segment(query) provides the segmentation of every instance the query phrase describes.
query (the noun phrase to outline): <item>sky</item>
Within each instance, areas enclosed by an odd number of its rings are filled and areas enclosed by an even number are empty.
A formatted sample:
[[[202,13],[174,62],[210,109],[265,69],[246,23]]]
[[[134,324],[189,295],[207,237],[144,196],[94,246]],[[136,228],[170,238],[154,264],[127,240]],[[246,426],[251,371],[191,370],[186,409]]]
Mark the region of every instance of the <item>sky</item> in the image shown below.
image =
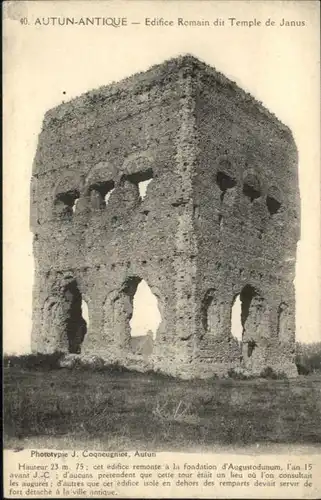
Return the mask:
[[[283,2],[273,1],[243,2],[197,1],[105,2],[75,2],[9,2],[4,13],[4,180],[3,184],[4,216],[4,352],[29,352],[32,315],[32,288],[34,268],[32,252],[32,235],[29,229],[29,190],[32,164],[44,114],[49,109],[86,91],[118,80],[175,56],[190,53],[216,68],[258,99],[292,130],[299,152],[299,178],[301,197],[301,239],[298,245],[296,275],[296,339],[305,342],[321,341],[320,318],[321,304],[320,241],[320,126],[319,27],[318,2]],[[47,17],[72,18],[79,21],[81,17],[126,18],[126,27],[72,25],[66,26],[40,25]],[[186,20],[210,20],[210,26],[177,26],[178,16]],[[145,18],[173,20],[174,26],[145,26]],[[260,26],[231,25],[231,17],[240,21],[262,22]],[[296,21],[300,26],[280,26],[285,21]],[[275,22],[275,26],[265,24],[269,19]]]

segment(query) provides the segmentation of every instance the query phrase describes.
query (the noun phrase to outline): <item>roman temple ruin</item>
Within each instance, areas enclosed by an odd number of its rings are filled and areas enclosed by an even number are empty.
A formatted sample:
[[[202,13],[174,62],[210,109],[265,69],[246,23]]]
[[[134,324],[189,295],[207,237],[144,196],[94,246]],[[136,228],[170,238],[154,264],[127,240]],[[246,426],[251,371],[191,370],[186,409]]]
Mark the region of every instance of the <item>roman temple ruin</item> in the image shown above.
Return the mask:
[[[300,204],[296,147],[290,130],[250,95],[213,68],[189,55],[170,60],[121,81],[86,93],[49,111],[45,115],[34,162],[31,184],[31,224],[35,262],[32,345],[33,352],[50,353],[57,351],[97,356],[109,363],[119,362],[127,367],[142,370],[152,369],[184,378],[224,375],[232,368],[241,367],[258,375],[266,366],[294,377],[295,317],[295,292],[294,287],[296,248],[300,233]],[[156,298],[161,319],[155,334],[133,338],[130,329],[135,293],[143,280]],[[241,338],[236,340],[231,329],[232,309],[237,300],[240,305]]]

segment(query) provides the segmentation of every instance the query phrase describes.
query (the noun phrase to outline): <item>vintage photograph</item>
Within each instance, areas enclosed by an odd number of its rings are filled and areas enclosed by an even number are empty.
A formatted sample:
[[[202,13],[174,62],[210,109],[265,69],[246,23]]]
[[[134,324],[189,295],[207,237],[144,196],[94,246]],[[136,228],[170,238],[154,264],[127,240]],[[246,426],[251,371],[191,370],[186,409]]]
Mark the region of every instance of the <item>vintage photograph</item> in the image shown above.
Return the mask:
[[[6,127],[4,195],[5,219],[4,446],[8,449],[60,449],[137,450],[146,456],[157,451],[199,453],[221,450],[306,450],[317,454],[321,444],[320,217],[320,187],[318,121],[319,67],[316,2],[256,2],[256,10],[246,2],[202,2],[203,13],[194,2],[82,2],[7,2],[5,75]]]

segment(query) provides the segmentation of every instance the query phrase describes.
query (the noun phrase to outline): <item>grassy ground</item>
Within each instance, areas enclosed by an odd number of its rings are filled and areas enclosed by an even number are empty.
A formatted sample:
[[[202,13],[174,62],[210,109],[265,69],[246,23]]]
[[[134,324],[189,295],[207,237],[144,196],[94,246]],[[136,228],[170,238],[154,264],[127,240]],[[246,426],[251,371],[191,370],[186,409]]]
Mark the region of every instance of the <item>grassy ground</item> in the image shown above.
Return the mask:
[[[105,450],[138,449],[168,450],[207,449],[212,446],[229,445],[244,446],[256,443],[294,443],[298,445],[321,444],[321,374],[303,376],[290,380],[266,380],[262,379],[244,380],[222,379],[182,381],[155,374],[142,374],[114,369],[102,371],[55,369],[28,369],[17,366],[4,367],[4,429],[6,446],[15,447],[27,440],[30,446],[41,441],[43,446],[60,437],[73,448],[77,442],[100,442]]]

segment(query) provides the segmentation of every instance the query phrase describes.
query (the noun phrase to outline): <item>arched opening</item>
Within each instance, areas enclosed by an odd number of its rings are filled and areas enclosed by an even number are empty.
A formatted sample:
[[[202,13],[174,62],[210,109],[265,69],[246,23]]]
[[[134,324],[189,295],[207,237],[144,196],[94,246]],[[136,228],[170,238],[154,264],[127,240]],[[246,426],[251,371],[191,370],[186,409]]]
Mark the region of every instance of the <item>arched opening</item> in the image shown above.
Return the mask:
[[[66,307],[65,325],[66,329],[66,333],[68,340],[68,349],[70,353],[80,354],[81,350],[81,346],[87,331],[87,322],[83,316],[83,312],[88,317],[88,307],[82,297],[75,280],[72,280],[65,288],[63,294]]]
[[[133,309],[132,316],[130,320],[130,333],[131,337],[149,336],[155,341],[156,333],[161,321],[161,315],[158,306],[158,301],[148,285],[143,279],[138,284],[132,298],[132,305]]]
[[[278,309],[277,322],[277,331],[278,337],[281,342],[287,342],[289,339],[288,318],[288,305],[283,302],[279,305]]]
[[[266,201],[268,210],[271,216],[272,215],[276,214],[279,211],[281,207],[281,203],[277,200],[275,198],[271,197],[268,196]]]
[[[230,175],[222,171],[218,171],[216,177],[216,182],[219,187],[221,191],[220,197],[222,203],[224,198],[226,191],[235,187],[237,183],[235,179]]]
[[[247,174],[245,178],[244,177],[243,188],[243,194],[250,199],[251,204],[253,201],[261,196],[261,191],[260,184],[259,180],[256,175],[252,174]]]
[[[281,203],[281,197],[280,190],[275,186],[271,186],[268,191],[266,202],[267,208],[271,216],[272,216],[279,212],[281,208],[282,204]]]
[[[242,343],[243,327],[241,317],[242,305],[240,295],[237,295],[234,301],[232,306],[231,319],[231,332],[233,337],[238,340],[238,342]]]
[[[106,193],[104,197],[105,205],[106,206],[107,206],[111,195],[115,188],[112,188],[111,190]]]
[[[222,324],[224,320],[224,316],[225,306],[223,302],[217,300],[216,291],[213,289],[209,289],[206,293],[203,301],[202,308],[202,320],[204,331],[208,334],[212,336],[218,335],[221,331]]]
[[[243,329],[242,336],[242,359],[245,366],[252,369],[255,365],[259,369],[264,359],[265,353],[264,342],[262,338],[262,335],[264,331],[263,339],[266,334],[267,324],[267,310],[265,302],[256,289],[250,285],[246,285],[241,292],[240,297],[242,306],[241,309],[241,320]]]
[[[95,183],[90,186],[90,199],[92,208],[97,210],[105,208],[108,204],[111,193],[115,190],[115,185],[113,180],[104,181]]]
[[[152,180],[153,179],[149,179],[138,183],[138,185],[140,197],[143,200],[145,198],[147,190],[148,185],[149,185]]]
[[[76,198],[72,207],[72,210],[74,214],[76,212],[76,208],[79,201],[79,198]]]
[[[257,294],[256,290],[250,285],[246,285],[242,290],[240,294],[241,308],[241,323],[244,331],[245,324],[249,316],[251,304],[253,299]]]
[[[153,179],[153,173],[152,169],[148,169],[143,171],[137,172],[133,174],[127,175],[125,178],[135,186],[139,193],[140,200],[142,200],[146,197],[148,185],[150,184]]]
[[[106,336],[114,346],[123,351],[125,355],[131,351],[136,354],[147,356],[151,354],[161,321],[161,317],[159,305],[159,297],[154,294],[146,282],[137,276],[132,276],[127,278],[120,290],[112,292],[107,298],[104,306],[105,326]]]
[[[59,217],[64,218],[71,218],[75,212],[77,203],[80,195],[79,191],[77,189],[71,190],[66,192],[58,193],[55,200],[55,208],[57,213]]]
[[[258,327],[257,320],[257,310],[258,304],[255,304],[255,299],[258,295],[257,291],[250,285],[246,285],[238,295],[234,298],[231,313],[231,333],[234,338],[236,338],[241,345],[242,349],[242,357],[245,361],[252,357],[254,351],[257,346],[255,339]]]
[[[87,330],[88,330],[89,324],[89,313],[88,306],[85,300],[83,299],[82,298],[81,308],[82,316],[85,321],[87,326]]]

